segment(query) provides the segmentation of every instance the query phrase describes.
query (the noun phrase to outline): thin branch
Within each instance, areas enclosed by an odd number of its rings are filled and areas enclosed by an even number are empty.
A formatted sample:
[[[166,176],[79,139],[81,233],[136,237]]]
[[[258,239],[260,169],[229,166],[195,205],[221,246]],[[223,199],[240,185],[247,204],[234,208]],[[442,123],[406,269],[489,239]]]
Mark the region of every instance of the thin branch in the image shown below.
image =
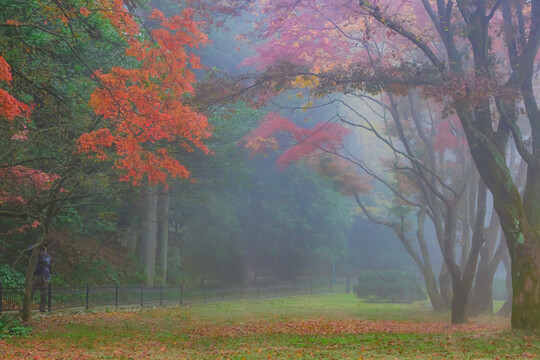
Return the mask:
[[[434,177],[442,186],[446,188],[455,195],[456,195],[455,191],[444,182],[442,178],[431,169],[423,164],[421,161],[413,157],[413,156],[398,149],[387,139],[380,134],[371,123],[368,119],[346,103],[340,100],[334,100],[341,103],[352,111],[356,115],[365,121],[368,125],[367,127],[360,124],[354,123],[342,118],[341,121],[349,125],[365,129],[373,133],[378,139],[382,141],[393,151],[404,157],[410,161],[426,171]],[[428,184],[434,191],[437,195],[438,192],[435,188]],[[417,175],[423,179],[423,177],[419,174]]]
[[[498,9],[505,0],[498,0],[494,5],[491,10],[487,17],[487,19],[488,21],[492,19]]]
[[[497,108],[503,120],[508,126],[512,134],[516,148],[518,152],[523,159],[527,164],[527,165],[532,167],[535,166],[536,162],[533,155],[527,149],[522,137],[521,131],[515,120],[514,122],[511,116],[507,113],[506,108],[502,100],[499,98],[495,100]]]
[[[424,54],[428,57],[434,66],[438,69],[440,73],[446,73],[446,67],[444,63],[439,60],[431,48],[415,34],[409,30],[405,29],[402,25],[390,19],[380,12],[379,8],[374,6],[368,0],[360,1],[360,7],[364,8],[375,19],[385,26],[406,38],[422,50]]]
[[[362,202],[360,198],[358,193],[354,193],[354,197],[358,205],[362,210],[368,219],[373,222],[377,224],[387,226],[393,228],[394,230],[397,226],[396,224],[379,219],[375,218],[375,217],[365,206]]]

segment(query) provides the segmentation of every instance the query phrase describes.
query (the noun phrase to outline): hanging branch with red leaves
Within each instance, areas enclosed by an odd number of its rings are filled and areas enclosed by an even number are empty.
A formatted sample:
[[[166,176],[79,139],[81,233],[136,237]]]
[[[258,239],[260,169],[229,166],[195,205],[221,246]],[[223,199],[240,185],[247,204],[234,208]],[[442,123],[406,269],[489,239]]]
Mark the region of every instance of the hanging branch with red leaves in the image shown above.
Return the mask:
[[[265,153],[269,150],[279,150],[282,146],[276,136],[280,134],[288,134],[294,143],[277,158],[278,169],[283,170],[293,163],[304,159],[308,160],[308,164],[320,174],[333,179],[344,195],[352,195],[359,192],[365,193],[371,190],[371,186],[366,178],[359,175],[350,167],[350,163],[334,155],[343,147],[343,139],[350,131],[341,125],[327,122],[318,124],[311,128],[300,128],[286,117],[274,112],[269,112],[258,127],[244,137],[244,147],[249,151],[251,156]]]
[[[27,118],[30,114],[30,107],[26,104],[18,100],[7,91],[7,90],[0,88],[0,118],[4,118],[11,121],[18,117]],[[11,84],[12,80],[11,68],[4,58],[0,54],[0,82],[5,82],[9,85]]]

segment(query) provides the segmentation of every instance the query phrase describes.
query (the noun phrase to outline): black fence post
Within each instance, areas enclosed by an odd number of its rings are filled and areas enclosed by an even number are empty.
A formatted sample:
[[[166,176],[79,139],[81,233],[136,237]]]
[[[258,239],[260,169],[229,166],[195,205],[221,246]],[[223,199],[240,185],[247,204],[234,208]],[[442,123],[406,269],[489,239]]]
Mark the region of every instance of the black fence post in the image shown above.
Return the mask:
[[[86,284],[86,308],[88,311],[89,307],[89,299],[90,289],[88,281]]]
[[[2,311],[3,295],[3,286],[1,280],[0,281],[0,314]]]
[[[48,284],[48,297],[47,302],[48,308],[48,312],[51,312],[51,308],[52,292],[52,286],[50,282]]]
[[[117,282],[115,285],[115,307],[118,307],[119,297],[119,286]]]
[[[144,305],[144,285],[142,285],[140,291],[141,289],[140,296],[141,294],[140,299],[141,307],[145,306]]]
[[[183,301],[183,284],[180,284],[180,305],[182,305]]]

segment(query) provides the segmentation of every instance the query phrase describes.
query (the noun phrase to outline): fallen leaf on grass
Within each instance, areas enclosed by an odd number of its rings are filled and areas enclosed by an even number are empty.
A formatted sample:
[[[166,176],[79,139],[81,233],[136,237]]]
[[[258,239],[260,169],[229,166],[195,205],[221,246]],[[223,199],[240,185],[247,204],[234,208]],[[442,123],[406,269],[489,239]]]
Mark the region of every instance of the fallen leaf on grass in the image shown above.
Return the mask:
[[[401,321],[378,321],[350,319],[346,320],[330,320],[322,318],[298,320],[274,323],[259,321],[234,325],[214,326],[206,324],[193,329],[190,334],[195,337],[225,337],[246,336],[256,334],[287,334],[310,335],[317,334],[321,335],[340,334],[383,333],[415,333],[426,334],[435,333],[439,334],[443,333],[470,332],[492,332],[510,328],[505,324],[479,324],[474,322],[458,325],[451,325],[447,323],[425,323]]]

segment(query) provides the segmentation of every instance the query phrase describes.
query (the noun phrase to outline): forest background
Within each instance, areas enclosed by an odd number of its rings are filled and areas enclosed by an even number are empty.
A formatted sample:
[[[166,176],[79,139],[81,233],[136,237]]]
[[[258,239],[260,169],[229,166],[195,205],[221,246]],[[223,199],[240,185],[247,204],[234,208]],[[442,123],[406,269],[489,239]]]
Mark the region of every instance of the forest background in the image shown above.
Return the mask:
[[[167,284],[255,283],[266,278],[288,280],[311,278],[358,276],[363,269],[409,271],[424,284],[434,310],[452,308],[456,322],[466,321],[466,314],[492,310],[494,276],[510,261],[491,200],[472,163],[461,128],[444,101],[430,100],[400,84],[402,77],[395,74],[394,84],[383,79],[362,85],[329,72],[350,61],[344,43],[327,41],[345,28],[363,34],[362,43],[377,64],[387,55],[386,48],[401,47],[391,31],[379,37],[365,29],[358,29],[333,6],[307,20],[315,24],[326,18],[323,30],[300,26],[290,31],[286,17],[271,23],[272,17],[305,12],[311,8],[283,3],[231,2],[230,7],[215,6],[215,2],[122,2],[118,1],[14,2],[4,0],[0,30],[2,95],[1,216],[1,268],[4,287],[21,283],[34,266],[36,245],[47,242],[53,255],[53,284],[59,286],[84,283]],[[514,147],[507,147],[508,162],[517,179],[522,170]],[[421,76],[425,68],[400,69]],[[456,266],[464,276],[454,277],[451,264]],[[328,71],[328,78],[314,76],[315,71]],[[321,37],[318,30],[332,35]]]
[[[266,278],[290,281],[303,278],[346,277],[347,247],[349,242],[352,274],[362,269],[413,269],[413,264],[402,256],[391,235],[357,216],[350,200],[333,187],[330,180],[315,174],[307,166],[299,164],[279,172],[275,163],[277,155],[254,159],[237,142],[256,126],[267,110],[250,108],[247,102],[241,101],[207,112],[213,135],[205,142],[213,155],[182,149],[173,144],[170,149],[190,171],[190,180],[168,180],[166,196],[163,185],[133,186],[119,180],[111,159],[101,162],[76,154],[82,132],[96,127],[97,118],[88,102],[98,83],[92,77],[92,71],[108,72],[113,66],[134,64],[124,53],[126,44],[89,4],[66,3],[45,5],[37,2],[30,7],[8,1],[3,4],[2,34],[3,54],[13,78],[3,83],[10,94],[33,105],[32,110],[11,118],[4,114],[2,167],[1,270],[3,287],[21,286],[35,240],[44,238],[52,255],[53,286],[92,284],[163,284],[201,286],[218,283],[249,285]],[[249,49],[228,50],[236,47],[233,32],[219,30],[210,33],[211,44],[195,51],[209,69],[228,71],[232,75],[239,74],[238,61],[249,53]],[[151,7],[160,6],[169,16],[182,11],[179,4],[136,4],[146,30],[152,26],[149,16]],[[147,241],[153,241],[153,270],[148,270]],[[208,70],[198,70],[198,76],[204,77]],[[62,18],[68,11],[72,12],[69,19]],[[298,120],[303,121],[304,114],[298,114]]]

